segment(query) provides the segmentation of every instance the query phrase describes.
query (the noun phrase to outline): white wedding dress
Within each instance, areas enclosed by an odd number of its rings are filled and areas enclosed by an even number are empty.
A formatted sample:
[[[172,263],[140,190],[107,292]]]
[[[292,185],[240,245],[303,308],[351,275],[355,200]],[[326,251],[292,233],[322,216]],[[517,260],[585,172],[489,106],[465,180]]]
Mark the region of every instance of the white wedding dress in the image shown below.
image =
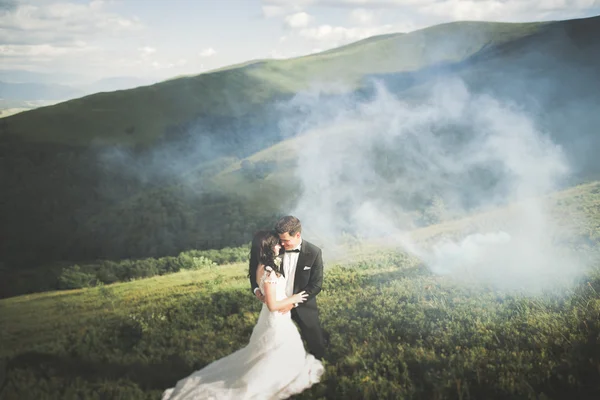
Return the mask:
[[[224,399],[240,400],[245,399],[285,399],[310,387],[319,381],[324,371],[322,363],[306,352],[298,330],[291,318],[291,313],[270,312],[264,303],[262,309],[247,346],[225,357],[215,361],[178,382],[174,388],[166,389],[161,400]],[[260,290],[264,293],[264,282],[276,283],[276,300],[285,299],[286,279],[282,276],[278,277],[269,266],[259,283]]]

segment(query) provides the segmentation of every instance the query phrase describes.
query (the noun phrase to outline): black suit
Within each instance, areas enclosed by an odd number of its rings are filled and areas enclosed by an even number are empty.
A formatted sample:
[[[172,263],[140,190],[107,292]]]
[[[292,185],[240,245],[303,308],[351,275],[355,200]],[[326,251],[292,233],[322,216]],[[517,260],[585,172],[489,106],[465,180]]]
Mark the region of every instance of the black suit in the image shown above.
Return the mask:
[[[292,309],[292,319],[299,325],[301,336],[306,340],[308,347],[308,351],[318,359],[322,359],[325,351],[325,345],[319,319],[316,296],[322,290],[323,274],[323,267],[322,252],[320,248],[310,243],[303,239],[299,255],[294,278],[294,293],[298,293],[304,290],[309,296],[305,302]],[[250,261],[250,278],[252,290],[258,287],[256,280],[256,270],[258,265],[258,261],[255,254],[251,254]]]

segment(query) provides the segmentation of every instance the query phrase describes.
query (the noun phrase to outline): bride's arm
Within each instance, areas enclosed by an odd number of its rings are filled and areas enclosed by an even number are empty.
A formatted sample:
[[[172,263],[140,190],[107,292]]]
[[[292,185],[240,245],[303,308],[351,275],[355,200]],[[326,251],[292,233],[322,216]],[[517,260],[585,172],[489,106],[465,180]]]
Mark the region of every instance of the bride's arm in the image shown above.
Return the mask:
[[[264,285],[265,291],[265,303],[271,312],[275,311],[279,311],[295,303],[303,303],[308,296],[305,292],[301,292],[292,296],[279,301],[275,300],[276,298],[276,284],[272,282],[265,281]]]
[[[303,303],[308,295],[303,291],[292,296],[278,301],[276,299],[276,285],[277,281],[275,277],[275,273],[273,270],[267,271],[263,268],[259,268],[259,275],[263,275],[260,272],[268,274],[264,282],[265,298],[265,302],[270,312],[279,311],[286,308],[295,303]]]

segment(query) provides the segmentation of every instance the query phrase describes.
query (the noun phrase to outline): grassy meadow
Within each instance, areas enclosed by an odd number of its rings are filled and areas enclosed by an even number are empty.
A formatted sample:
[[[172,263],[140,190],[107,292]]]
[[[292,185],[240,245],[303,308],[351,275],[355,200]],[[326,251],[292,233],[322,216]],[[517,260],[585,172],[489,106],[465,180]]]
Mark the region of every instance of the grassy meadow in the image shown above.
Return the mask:
[[[588,273],[566,290],[550,290],[534,296],[498,290],[489,285],[467,285],[446,277],[433,275],[420,260],[403,252],[397,245],[354,242],[348,255],[327,261],[323,291],[318,298],[323,327],[329,338],[324,381],[296,397],[302,399],[592,399],[600,397],[600,265],[596,259]],[[211,266],[154,277],[82,289],[31,294],[0,300],[0,399],[156,399],[168,387],[195,370],[246,345],[261,308],[249,290],[246,262],[219,266]],[[582,185],[551,196],[556,220],[580,220],[576,231],[567,233],[574,241],[561,244],[595,255],[600,237],[600,182]],[[509,213],[511,208],[420,229],[411,235],[423,244],[442,236],[457,235],[467,229],[490,227]]]

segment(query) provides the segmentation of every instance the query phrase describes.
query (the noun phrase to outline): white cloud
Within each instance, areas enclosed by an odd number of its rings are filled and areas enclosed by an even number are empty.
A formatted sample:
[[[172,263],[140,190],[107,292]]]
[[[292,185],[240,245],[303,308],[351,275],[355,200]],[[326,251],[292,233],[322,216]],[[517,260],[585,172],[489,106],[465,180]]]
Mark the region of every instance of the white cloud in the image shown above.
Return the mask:
[[[262,3],[267,5],[265,7],[288,7],[294,9],[302,9],[311,6],[319,6],[319,5],[335,7],[352,7],[375,8],[386,8],[435,2],[437,0],[262,0]]]
[[[354,7],[358,6],[368,8],[386,8],[395,7],[428,3],[434,2],[436,0],[325,0],[323,1],[319,1],[319,3],[336,6],[349,7]]]
[[[164,63],[157,61],[152,62],[152,67],[158,70],[159,69],[169,69],[183,66],[187,64],[187,60],[185,59],[180,59],[175,62],[168,62]]]
[[[3,57],[25,57],[29,56],[34,57],[50,57],[59,56],[71,53],[89,51],[93,49],[83,46],[75,47],[58,47],[47,44],[33,45],[0,45],[0,55]]]
[[[313,7],[322,6],[344,8],[383,9],[401,9],[412,13],[421,12],[424,16],[435,17],[442,17],[443,21],[456,20],[510,20],[514,21],[535,20],[550,18],[564,19],[570,16],[577,16],[586,11],[591,11],[595,8],[600,7],[600,0],[289,0],[261,0],[265,7],[277,7],[284,12],[291,9],[296,10],[301,10],[309,6]],[[430,20],[431,25],[439,20]]]
[[[362,8],[358,8],[360,9],[355,9],[350,13],[350,17],[351,21],[357,24],[364,25],[368,25],[373,23],[375,19],[375,16],[373,12],[369,10]]]
[[[371,27],[356,27],[348,28],[340,26],[322,25],[317,27],[304,29],[299,32],[300,36],[309,39],[324,42],[329,42],[336,45],[344,44],[349,42],[363,39],[372,36],[388,33],[393,31],[393,25],[386,25]]]
[[[202,57],[210,57],[216,54],[216,51],[211,47],[210,47],[201,51],[199,54]]]
[[[270,6],[287,7],[295,9],[301,9],[309,5],[315,4],[321,2],[318,0],[262,0],[262,4],[263,3]]]
[[[304,28],[308,26],[314,18],[306,12],[299,12],[294,14],[286,16],[284,20],[287,27],[294,29],[299,28]]]
[[[269,18],[270,18],[282,15],[286,13],[286,8],[281,6],[262,6],[262,12],[264,17]]]
[[[152,54],[156,52],[156,49],[152,47],[146,46],[142,47],[137,50],[139,51],[144,55],[148,55]]]
[[[530,21],[541,20],[550,18],[565,19],[575,16],[587,9],[600,6],[600,0],[503,0],[447,0],[428,4],[420,7],[419,11],[423,14],[443,18],[447,20],[479,20],[502,21]]]
[[[523,14],[531,4],[527,1],[517,2],[502,2],[495,0],[471,1],[473,0],[446,0],[446,1],[434,4],[430,4],[420,8],[422,13],[434,16],[444,17],[453,20],[476,20],[495,19],[498,17],[512,18],[517,14]]]
[[[318,4],[318,1],[312,0],[262,0],[262,12],[264,17],[269,18],[281,16],[293,12],[301,12],[308,6],[314,4]]]
[[[118,38],[122,40],[145,29],[137,17],[127,17],[106,9],[106,2],[96,0],[88,3],[68,1],[59,2],[41,1],[14,2],[0,6],[0,34],[2,46],[0,48],[4,68],[23,68],[35,70],[46,70],[50,68],[73,68],[77,65],[89,65],[103,54],[106,58],[110,54],[114,56],[112,49],[101,45],[102,41]],[[151,52],[149,47],[144,50],[137,50],[147,55]],[[130,58],[136,58],[137,54],[129,54]],[[85,60],[81,59],[85,53]]]
[[[529,9],[551,10],[585,9],[600,6],[600,1],[596,0],[289,0],[261,0],[265,4],[282,7],[285,6],[291,6],[297,9],[309,6],[350,7],[355,7],[375,9],[380,8],[421,7],[440,5],[446,7],[448,3],[466,3],[459,6],[462,7],[489,8],[490,4],[484,3],[495,3],[506,6],[509,8],[521,7]]]
[[[278,59],[284,59],[296,57],[300,55],[296,52],[292,51],[286,51],[282,52],[276,49],[275,49],[270,52],[268,56],[269,58]]]
[[[2,34],[4,43],[17,44],[38,44],[42,41],[48,44],[64,44],[79,40],[87,40],[92,36],[122,34],[123,32],[140,30],[144,27],[136,17],[129,18],[103,10],[104,2],[94,1],[88,4],[68,3],[43,3],[42,5],[20,4],[0,14],[0,30]]]

